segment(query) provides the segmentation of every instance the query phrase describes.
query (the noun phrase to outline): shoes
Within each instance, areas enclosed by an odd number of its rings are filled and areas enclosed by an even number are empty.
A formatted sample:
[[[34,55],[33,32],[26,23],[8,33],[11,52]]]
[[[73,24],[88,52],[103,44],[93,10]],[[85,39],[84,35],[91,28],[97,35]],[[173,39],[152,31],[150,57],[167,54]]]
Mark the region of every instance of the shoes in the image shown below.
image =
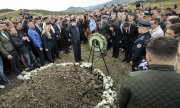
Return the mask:
[[[40,65],[36,64],[33,64],[33,67],[36,68],[40,68]]]
[[[9,82],[5,84],[5,86],[14,85],[15,83],[14,82],[10,80]]]
[[[82,61],[81,62],[85,60],[81,59],[78,61]]]
[[[123,62],[126,62],[128,60],[124,59],[123,58]]]
[[[62,59],[60,56],[56,58],[61,59]]]
[[[65,54],[72,53],[69,51],[65,51]]]
[[[6,87],[4,85],[0,85],[0,89],[4,89]]]

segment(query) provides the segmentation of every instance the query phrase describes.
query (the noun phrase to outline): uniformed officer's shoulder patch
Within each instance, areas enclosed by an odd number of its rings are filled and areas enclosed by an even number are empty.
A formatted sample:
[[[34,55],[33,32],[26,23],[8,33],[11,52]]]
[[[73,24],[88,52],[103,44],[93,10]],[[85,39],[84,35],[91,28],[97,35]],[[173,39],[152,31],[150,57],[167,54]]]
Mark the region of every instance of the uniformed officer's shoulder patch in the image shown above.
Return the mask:
[[[143,45],[139,44],[138,43],[137,48],[141,48],[142,46]]]

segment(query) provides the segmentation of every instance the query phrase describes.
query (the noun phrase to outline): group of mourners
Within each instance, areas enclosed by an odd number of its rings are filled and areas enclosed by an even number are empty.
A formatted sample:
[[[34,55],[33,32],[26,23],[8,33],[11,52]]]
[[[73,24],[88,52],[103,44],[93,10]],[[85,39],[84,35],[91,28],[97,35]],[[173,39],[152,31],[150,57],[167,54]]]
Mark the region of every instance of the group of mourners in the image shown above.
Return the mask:
[[[179,45],[180,41],[180,5],[178,4],[174,6],[174,8],[151,7],[150,3],[141,4],[141,2],[136,2],[136,9],[132,10],[128,5],[120,5],[105,6],[102,8],[91,11],[87,11],[82,15],[73,15],[73,14],[62,16],[47,16],[45,17],[37,16],[29,17],[28,13],[18,18],[11,18],[0,21],[0,77],[2,85],[10,85],[14,82],[8,79],[4,73],[10,67],[12,72],[20,79],[21,71],[22,73],[24,66],[26,71],[30,71],[46,64],[46,60],[50,63],[55,63],[55,59],[64,59],[60,56],[63,51],[67,54],[70,53],[71,45],[74,53],[74,62],[80,62],[84,60],[81,57],[81,44],[87,44],[89,36],[94,36],[90,34],[99,33],[103,35],[107,42],[107,50],[112,49],[112,58],[118,58],[120,52],[124,54],[124,62],[130,63],[132,67],[132,72],[122,85],[121,89],[118,96],[118,101],[120,108],[175,108],[180,107],[180,85],[178,81],[180,81],[180,76],[178,72],[180,72],[180,49]]]

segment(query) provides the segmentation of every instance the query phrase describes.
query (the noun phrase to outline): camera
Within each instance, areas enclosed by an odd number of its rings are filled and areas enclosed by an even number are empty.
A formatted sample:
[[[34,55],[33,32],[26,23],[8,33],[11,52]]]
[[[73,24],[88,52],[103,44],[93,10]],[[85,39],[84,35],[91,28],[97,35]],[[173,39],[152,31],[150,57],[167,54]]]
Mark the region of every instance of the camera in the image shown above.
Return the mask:
[[[138,0],[140,1],[135,2],[136,8],[138,8],[142,6],[143,1],[142,0]]]
[[[18,15],[20,15],[25,19],[29,19],[27,20],[33,19],[33,16],[31,14],[25,13],[21,13]]]

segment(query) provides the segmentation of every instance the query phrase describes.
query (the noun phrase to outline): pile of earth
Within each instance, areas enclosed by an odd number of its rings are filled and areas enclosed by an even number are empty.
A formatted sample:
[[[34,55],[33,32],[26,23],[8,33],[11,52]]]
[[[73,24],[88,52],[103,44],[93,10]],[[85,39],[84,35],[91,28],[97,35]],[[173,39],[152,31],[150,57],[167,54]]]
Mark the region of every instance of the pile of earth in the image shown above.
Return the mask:
[[[100,102],[103,89],[102,81],[98,80],[97,76],[95,76],[89,73],[88,70],[80,68],[81,67],[73,65],[63,66],[57,66],[55,65],[43,71],[39,72],[29,80],[24,82],[22,85],[12,90],[6,94],[1,96],[0,99],[0,107],[3,108],[56,108],[87,108],[92,107],[96,105]]]

